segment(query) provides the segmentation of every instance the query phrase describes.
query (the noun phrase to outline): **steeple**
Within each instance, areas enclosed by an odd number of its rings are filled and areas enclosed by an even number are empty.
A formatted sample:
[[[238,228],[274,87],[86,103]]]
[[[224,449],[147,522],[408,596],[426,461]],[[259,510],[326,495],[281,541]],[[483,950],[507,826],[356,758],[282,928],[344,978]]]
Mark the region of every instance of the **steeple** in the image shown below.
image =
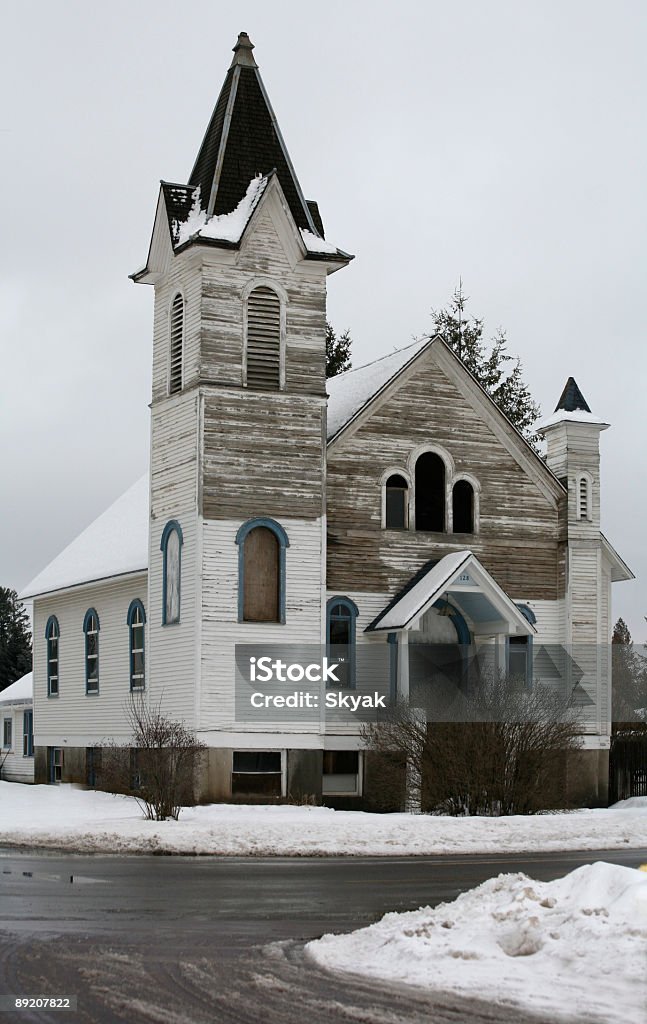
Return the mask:
[[[190,187],[200,186],[201,206],[208,216],[231,213],[245,195],[251,180],[259,174],[266,175],[275,170],[296,225],[317,235],[322,234],[303,195],[253,55],[253,45],[246,33],[241,32],[233,49],[234,55],[188,182]]]
[[[581,411],[591,413],[591,410],[576,382],[574,378],[570,376],[567,381],[554,412],[561,410],[569,412]]]

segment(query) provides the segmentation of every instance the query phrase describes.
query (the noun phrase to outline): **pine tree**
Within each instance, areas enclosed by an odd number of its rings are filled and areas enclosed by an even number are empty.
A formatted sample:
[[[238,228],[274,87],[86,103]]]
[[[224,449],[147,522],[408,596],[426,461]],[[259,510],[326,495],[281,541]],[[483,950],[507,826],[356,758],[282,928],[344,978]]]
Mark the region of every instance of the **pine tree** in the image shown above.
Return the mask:
[[[0,587],[0,692],[32,669],[31,636],[28,627],[28,618],[15,590]]]
[[[507,339],[504,331],[500,328],[496,331],[489,344],[484,339],[484,319],[465,314],[468,297],[464,295],[461,280],[446,309],[432,310],[433,334],[440,334],[443,338],[487,392],[499,408],[526,438],[531,442],[534,432],[532,428],[540,413],[540,409],[533,399],[522,377],[522,365],[520,359],[507,351]]]
[[[326,320],[326,377],[330,378],[352,367],[350,353],[352,342],[348,328],[338,336],[329,322]]]

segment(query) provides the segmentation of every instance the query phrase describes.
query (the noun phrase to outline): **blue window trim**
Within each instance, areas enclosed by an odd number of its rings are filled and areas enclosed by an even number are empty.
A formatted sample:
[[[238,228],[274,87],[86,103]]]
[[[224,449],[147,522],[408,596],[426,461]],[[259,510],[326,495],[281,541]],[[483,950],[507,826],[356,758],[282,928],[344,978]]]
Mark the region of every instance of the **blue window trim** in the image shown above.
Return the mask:
[[[95,608],[92,607],[87,610],[84,617],[83,626],[85,649],[85,656],[84,660],[85,666],[85,689],[86,695],[95,696],[99,695],[99,642],[100,620]],[[97,684],[96,689],[88,689],[89,678],[88,677],[88,629],[91,616],[96,617],[97,627]]]
[[[279,624],[285,624],[286,620],[286,549],[290,546],[287,534],[282,526],[273,519],[266,517],[257,517],[242,524],[237,532],[235,542],[238,547],[238,621],[244,623],[244,543],[247,536],[252,530],[258,527],[265,527],[274,533],[279,543]]]
[[[134,599],[129,606],[126,620],[129,632],[129,688],[131,692],[142,692],[146,686],[146,667],[145,644],[145,637],[146,615],[144,605],[140,599]],[[144,666],[144,682],[143,686],[133,687],[133,656],[132,629],[134,613],[138,608],[141,612],[142,616],[143,633],[142,642]]]
[[[180,525],[177,520],[170,520],[165,526],[161,537],[160,546],[163,556],[162,585],[162,625],[178,625],[181,620],[181,573],[183,538],[183,533]],[[178,535],[179,543],[178,574],[179,574],[178,583],[178,598],[179,596],[178,618],[167,623],[166,616],[167,576],[167,547],[170,534],[175,531]]]
[[[48,698],[54,698],[58,697],[60,690],[60,628],[57,617],[51,614],[47,621],[45,630],[46,646],[47,676],[47,694]],[[57,640],[57,665],[56,692],[52,694],[51,685],[52,676],[50,670],[50,642],[53,638]],[[50,634],[55,627],[56,633],[54,637]]]
[[[525,681],[528,687],[532,687],[533,683],[533,638],[531,634],[526,637],[526,658]],[[519,603],[515,605],[530,624],[535,625],[537,621],[534,611],[526,604]],[[505,643],[505,657],[506,673],[509,673],[510,649],[510,637],[508,636]]]
[[[449,617],[456,630],[459,645],[468,645],[472,642],[469,628],[466,621],[461,612],[446,600],[441,598],[434,603],[433,607],[441,611],[445,608],[449,608],[450,612]]]
[[[336,596],[331,598],[327,601],[326,612],[326,651],[329,656],[331,648],[330,637],[331,615],[333,607],[340,604],[349,610],[350,614],[349,618],[350,632],[349,642],[350,654],[349,688],[355,688],[356,682],[356,621],[359,614],[359,611],[356,605],[350,598],[343,596]]]
[[[33,757],[34,752],[33,735],[33,709],[28,709],[23,712],[23,757]],[[27,749],[25,752],[25,745]],[[25,738],[27,741],[25,744]]]

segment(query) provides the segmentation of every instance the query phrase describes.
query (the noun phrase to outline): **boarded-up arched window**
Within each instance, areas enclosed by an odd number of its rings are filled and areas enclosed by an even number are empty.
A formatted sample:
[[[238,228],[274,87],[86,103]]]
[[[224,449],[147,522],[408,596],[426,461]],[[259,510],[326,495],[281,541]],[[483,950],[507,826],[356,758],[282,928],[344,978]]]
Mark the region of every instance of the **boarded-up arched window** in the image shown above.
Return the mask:
[[[424,452],[417,460],[415,470],[415,524],[416,530],[440,532],[445,531],[445,465],[443,460],[436,452]]]
[[[472,485],[466,480],[459,480],[454,485],[452,493],[453,519],[453,533],[474,533],[474,491]]]
[[[244,594],[243,617],[244,621],[269,622],[279,622],[279,589],[280,583],[279,560],[279,544],[276,536],[268,527],[259,526],[250,531],[244,540]]]
[[[172,300],[170,315],[170,343],[169,366],[169,394],[174,394],[182,389],[184,321],[184,301],[182,295],[178,293]]]
[[[281,309],[280,300],[276,292],[266,286],[259,286],[250,292],[247,301],[246,364],[246,383],[249,388],[265,390],[279,390],[281,382]]]

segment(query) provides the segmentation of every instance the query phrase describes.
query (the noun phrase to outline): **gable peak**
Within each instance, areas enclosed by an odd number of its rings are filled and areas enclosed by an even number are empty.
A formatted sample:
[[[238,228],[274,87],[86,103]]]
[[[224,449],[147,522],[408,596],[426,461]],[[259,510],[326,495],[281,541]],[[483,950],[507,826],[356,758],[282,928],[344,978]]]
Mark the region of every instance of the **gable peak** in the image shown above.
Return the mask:
[[[254,46],[246,32],[240,32],[236,43],[233,49],[234,55],[230,67],[238,65],[256,68],[258,67],[252,53]]]
[[[556,407],[555,412],[561,411],[572,412],[580,411],[590,413],[592,412],[574,378],[570,376],[567,381]]]

